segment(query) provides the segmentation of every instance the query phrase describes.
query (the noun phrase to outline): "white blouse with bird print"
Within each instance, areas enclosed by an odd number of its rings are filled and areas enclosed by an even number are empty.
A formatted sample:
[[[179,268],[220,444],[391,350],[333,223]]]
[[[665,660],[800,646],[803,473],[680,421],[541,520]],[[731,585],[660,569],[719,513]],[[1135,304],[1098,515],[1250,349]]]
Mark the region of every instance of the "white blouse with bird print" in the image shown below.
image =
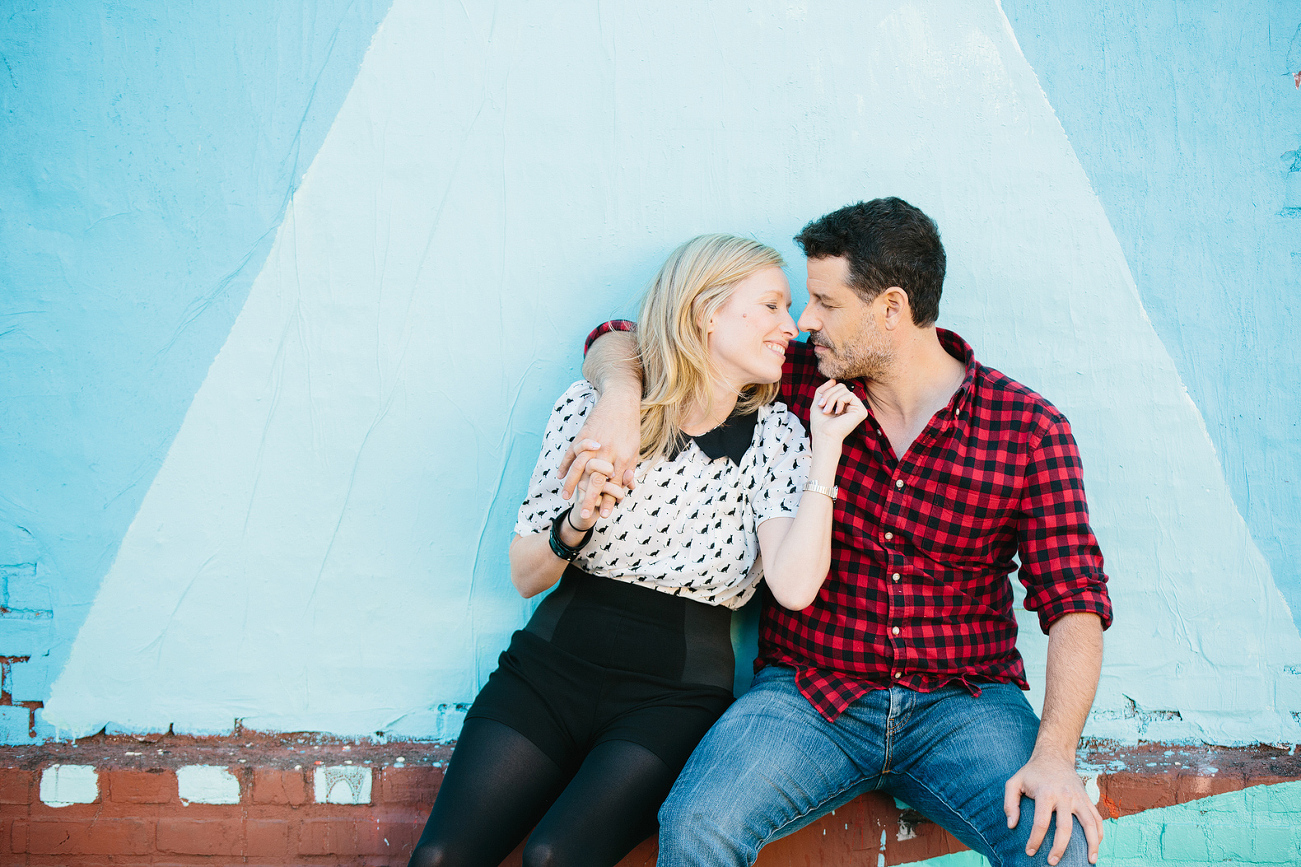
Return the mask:
[[[738,608],[751,598],[761,577],[756,527],[770,517],[794,517],[808,472],[809,444],[803,424],[779,402],[760,407],[754,415],[733,418],[715,431],[687,440],[684,448],[672,458],[640,463],[635,472],[636,486],[609,515],[596,523],[592,537],[573,564],[589,573],[728,608]],[[557,401],[547,426],[540,455],[514,529],[519,536],[550,531],[553,519],[578,499],[562,500],[558,464],[595,404],[598,395],[588,381],[575,382]]]

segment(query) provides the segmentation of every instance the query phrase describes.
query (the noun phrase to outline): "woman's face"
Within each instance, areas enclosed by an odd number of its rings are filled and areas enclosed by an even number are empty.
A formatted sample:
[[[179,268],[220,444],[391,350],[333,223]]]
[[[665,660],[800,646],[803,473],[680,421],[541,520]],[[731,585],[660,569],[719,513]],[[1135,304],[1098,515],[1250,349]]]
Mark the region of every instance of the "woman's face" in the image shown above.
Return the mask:
[[[788,282],[780,267],[768,267],[738,282],[725,303],[712,317],[706,328],[711,360],[715,369],[728,384],[738,389],[746,385],[776,382],[780,380],[787,345],[799,334],[789,311],[791,300]]]

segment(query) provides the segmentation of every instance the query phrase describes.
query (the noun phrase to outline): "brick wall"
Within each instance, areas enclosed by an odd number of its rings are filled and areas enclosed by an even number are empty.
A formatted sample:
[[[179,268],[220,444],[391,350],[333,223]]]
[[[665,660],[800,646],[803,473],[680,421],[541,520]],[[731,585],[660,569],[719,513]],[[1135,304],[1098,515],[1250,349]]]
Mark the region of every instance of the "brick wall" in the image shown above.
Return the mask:
[[[450,747],[418,743],[344,743],[310,735],[268,736],[243,734],[228,738],[199,739],[164,736],[146,740],[100,736],[79,741],[0,749],[0,864],[25,865],[362,865],[405,865],[441,781]],[[1104,815],[1114,819],[1145,812],[1153,820],[1110,827],[1105,852],[1119,863],[1187,862],[1202,852],[1253,863],[1301,863],[1301,837],[1294,830],[1301,815],[1301,785],[1288,787],[1284,798],[1270,784],[1301,780],[1301,762],[1292,750],[1265,748],[1236,749],[1151,745],[1123,748],[1097,743],[1080,752],[1086,782]],[[935,825],[883,795],[869,795],[764,850],[760,867],[813,863],[824,865],[903,864],[958,852],[964,848]],[[655,841],[647,841],[625,860],[624,867],[646,867],[654,863]],[[1227,792],[1241,808],[1215,807]]]

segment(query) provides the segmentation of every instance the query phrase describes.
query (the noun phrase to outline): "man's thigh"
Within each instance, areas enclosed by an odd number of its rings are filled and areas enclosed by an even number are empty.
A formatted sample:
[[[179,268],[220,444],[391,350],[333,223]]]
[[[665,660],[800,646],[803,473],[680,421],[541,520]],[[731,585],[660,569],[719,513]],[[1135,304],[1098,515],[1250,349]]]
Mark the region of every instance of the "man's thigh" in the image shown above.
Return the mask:
[[[844,726],[826,722],[798,692],[790,669],[770,668],[761,671],[750,691],[730,707],[696,748],[661,810],[660,865],[751,865],[763,845],[803,826],[876,785],[884,755],[880,743],[861,721],[844,721]]]
[[[1044,865],[1057,829],[1053,826],[1033,858],[1024,855],[1032,824],[1034,801],[1022,797],[1020,818],[1016,829],[1009,829],[1003,808],[1004,784],[1029,760],[1040,722],[1016,685],[996,684],[985,686],[977,698],[959,686],[927,694],[912,694],[912,710],[902,721],[893,738],[889,770],[881,785],[992,861],[992,865]],[[1074,821],[1069,848],[1059,865],[1087,864],[1087,848],[1082,828]]]

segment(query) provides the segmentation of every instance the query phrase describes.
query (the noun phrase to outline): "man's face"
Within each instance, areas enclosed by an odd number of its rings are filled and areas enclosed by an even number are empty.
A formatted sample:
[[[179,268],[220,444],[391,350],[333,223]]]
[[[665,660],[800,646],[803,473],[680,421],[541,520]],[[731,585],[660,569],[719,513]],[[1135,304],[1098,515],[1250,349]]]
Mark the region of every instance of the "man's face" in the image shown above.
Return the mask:
[[[885,334],[878,326],[876,304],[865,302],[849,284],[849,263],[844,257],[808,259],[807,264],[809,301],[796,324],[803,331],[807,331],[817,357],[819,370],[825,376],[835,379],[880,379],[893,361],[893,352]]]

